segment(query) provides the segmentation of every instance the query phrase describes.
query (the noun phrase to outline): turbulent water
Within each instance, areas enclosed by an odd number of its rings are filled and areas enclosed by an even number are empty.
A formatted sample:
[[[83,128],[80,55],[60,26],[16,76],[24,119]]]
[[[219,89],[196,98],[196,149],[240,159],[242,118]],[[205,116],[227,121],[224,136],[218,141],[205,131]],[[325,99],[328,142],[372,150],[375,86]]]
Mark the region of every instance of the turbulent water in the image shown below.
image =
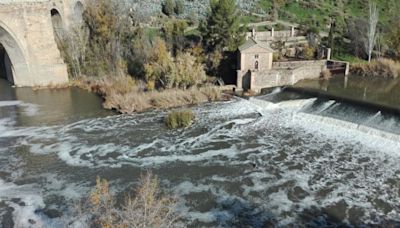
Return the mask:
[[[70,214],[74,201],[86,196],[95,183],[96,175],[110,180],[113,192],[122,194],[136,184],[140,173],[150,170],[159,176],[163,190],[179,197],[178,210],[187,226],[246,226],[261,227],[266,225],[322,227],[341,224],[348,225],[400,225],[400,162],[399,118],[374,110],[367,110],[331,101],[289,96],[280,91],[276,91],[272,94],[249,100],[237,99],[227,102],[208,104],[192,108],[197,117],[194,125],[182,131],[168,131],[163,124],[164,112],[156,111],[132,115],[114,115],[99,117],[90,117],[49,124],[19,124],[19,119],[12,116],[26,115],[32,118],[41,114],[42,106],[21,101],[0,101],[0,213],[4,227],[14,223],[16,227],[62,227],[66,224],[81,226]]]

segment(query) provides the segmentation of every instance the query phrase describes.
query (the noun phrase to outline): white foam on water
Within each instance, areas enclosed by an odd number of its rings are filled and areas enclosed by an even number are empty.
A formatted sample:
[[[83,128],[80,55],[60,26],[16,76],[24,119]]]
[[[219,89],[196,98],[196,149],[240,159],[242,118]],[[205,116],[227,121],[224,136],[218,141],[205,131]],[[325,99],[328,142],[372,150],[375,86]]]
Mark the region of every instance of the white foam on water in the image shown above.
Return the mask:
[[[332,100],[325,102],[319,109],[314,112],[318,114],[323,112],[331,108],[336,102],[335,100]]]
[[[218,202],[231,198],[241,198],[248,201],[254,200],[259,205],[278,217],[282,226],[297,223],[294,215],[312,207],[323,208],[344,200],[351,207],[362,207],[366,212],[362,219],[367,222],[374,222],[368,219],[372,212],[384,218],[398,219],[400,214],[393,209],[391,213],[386,214],[371,202],[368,197],[379,197],[397,209],[399,205],[395,197],[399,195],[396,188],[384,185],[389,178],[400,178],[399,173],[400,146],[397,135],[345,121],[304,113],[300,111],[316,100],[309,99],[274,104],[252,100],[241,100],[195,108],[197,119],[193,126],[184,131],[170,132],[161,127],[163,114],[155,114],[146,119],[145,114],[88,120],[65,126],[22,128],[7,127],[6,132],[0,133],[0,137],[21,136],[18,145],[29,146],[31,153],[43,155],[55,154],[68,165],[105,169],[111,167],[116,168],[126,165],[137,167],[150,167],[156,169],[161,166],[173,166],[182,162],[189,166],[216,166],[243,169],[237,176],[211,176],[198,180],[178,182],[174,189],[176,193],[184,198],[193,193],[208,192],[217,198]],[[231,218],[232,214],[219,208],[204,212],[197,211],[190,207],[190,202],[186,201],[185,217],[190,221],[200,221],[209,223]],[[79,198],[80,186],[65,187],[62,183],[52,181],[55,187],[49,191],[57,192],[70,198]],[[300,188],[306,195],[294,201],[291,195],[294,187]],[[229,192],[223,184],[237,183],[236,192]],[[135,132],[141,130],[151,138],[142,137],[141,133],[132,137]],[[368,162],[362,165],[359,161],[368,157]],[[335,105],[331,102],[323,108],[331,108]],[[254,114],[260,111],[264,113],[262,117]],[[328,193],[321,195],[325,189]],[[354,177],[346,177],[350,173]],[[285,154],[280,158],[279,153]]]
[[[0,135],[3,134],[11,129],[12,129],[12,125],[16,124],[15,123],[15,121],[13,119],[9,118],[4,118],[0,119]]]
[[[45,225],[42,220],[40,216],[35,213],[35,209],[36,210],[44,207],[44,203],[39,190],[33,185],[26,185],[18,186],[13,183],[8,183],[0,179],[0,200],[8,205],[14,209],[13,214],[13,220],[15,224],[15,227],[30,227],[34,228],[39,227],[44,227]],[[13,199],[19,199],[23,205],[10,201]],[[35,221],[35,224],[30,224],[29,220]]]
[[[22,101],[18,101],[14,100],[15,101],[0,101],[0,107],[16,106],[19,106],[23,104],[23,102]]]
[[[39,106],[35,104],[27,103],[21,101],[17,101],[13,100],[15,101],[0,101],[0,108],[2,107],[17,106],[21,107],[24,109],[24,113],[28,116],[34,116],[39,114]]]

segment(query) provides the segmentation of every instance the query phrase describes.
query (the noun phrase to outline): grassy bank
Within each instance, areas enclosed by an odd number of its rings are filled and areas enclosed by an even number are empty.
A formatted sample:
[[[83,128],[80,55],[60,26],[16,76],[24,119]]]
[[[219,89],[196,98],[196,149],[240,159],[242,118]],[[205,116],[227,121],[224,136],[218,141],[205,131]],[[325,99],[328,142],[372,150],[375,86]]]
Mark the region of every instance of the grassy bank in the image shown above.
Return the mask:
[[[227,97],[223,96],[219,88],[214,86],[208,85],[201,87],[193,87],[187,90],[177,89],[168,89],[162,90],[146,91],[145,86],[142,82],[137,82],[130,77],[126,76],[122,77],[85,78],[75,79],[73,85],[78,87],[98,94],[104,98],[104,108],[116,110],[122,113],[130,114],[136,112],[140,112],[151,109],[165,109],[191,105],[227,99]]]
[[[351,73],[353,74],[362,76],[367,77],[372,77],[393,78],[397,78],[400,74],[400,62],[397,62],[393,60],[387,59],[377,59],[379,60],[374,60],[369,63],[362,63],[352,64],[351,67]]]

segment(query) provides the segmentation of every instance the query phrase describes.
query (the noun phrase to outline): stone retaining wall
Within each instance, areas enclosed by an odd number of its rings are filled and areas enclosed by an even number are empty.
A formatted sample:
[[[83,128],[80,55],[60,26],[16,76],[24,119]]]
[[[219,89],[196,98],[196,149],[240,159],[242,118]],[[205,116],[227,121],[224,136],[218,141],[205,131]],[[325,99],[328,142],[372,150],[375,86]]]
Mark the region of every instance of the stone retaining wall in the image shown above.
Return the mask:
[[[238,72],[238,88],[250,89],[253,91],[258,92],[264,88],[284,86],[288,85],[292,85],[303,79],[315,79],[320,77],[322,71],[326,69],[327,60],[320,60],[316,61],[280,62],[275,63],[273,70],[263,71],[253,71],[245,73],[247,72]],[[243,77],[239,75],[247,75]]]
[[[291,30],[274,31],[270,31],[256,32],[253,34],[255,32],[247,32],[246,35],[246,39],[250,39],[249,38],[254,36],[255,35],[257,40],[266,41],[271,41],[276,39],[289,38],[293,38],[298,36],[299,34],[299,30],[295,29],[293,31]]]

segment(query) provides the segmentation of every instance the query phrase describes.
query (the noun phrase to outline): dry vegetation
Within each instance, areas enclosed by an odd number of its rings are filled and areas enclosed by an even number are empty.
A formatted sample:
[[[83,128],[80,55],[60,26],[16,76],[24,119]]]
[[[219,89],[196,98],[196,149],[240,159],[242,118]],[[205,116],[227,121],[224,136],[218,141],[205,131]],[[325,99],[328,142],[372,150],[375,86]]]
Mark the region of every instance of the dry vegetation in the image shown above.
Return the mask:
[[[323,70],[321,73],[320,78],[324,80],[330,80],[328,79],[332,78],[332,73],[328,70]]]
[[[180,89],[171,89],[146,91],[145,86],[128,76],[121,76],[119,77],[105,77],[96,79],[92,78],[82,78],[74,81],[74,85],[100,95],[104,98],[104,107],[108,109],[113,109],[123,113],[130,114],[136,112],[141,112],[150,109],[165,109],[209,102],[225,99],[222,95],[220,90],[218,87],[212,86],[192,87],[186,90]]]
[[[139,227],[143,228],[148,227],[172,227],[176,225],[179,217],[174,210],[176,206],[176,199],[171,197],[167,197],[160,194],[158,178],[149,173],[146,175],[141,177],[140,184],[135,190],[135,195],[128,195],[120,207],[116,205],[115,198],[110,192],[108,180],[97,178],[95,188],[91,193],[88,200],[87,208],[91,216],[90,225],[95,227],[99,226],[104,228],[121,227]]]
[[[393,78],[397,78],[400,74],[400,62],[397,62],[393,60],[387,59],[377,59],[379,60],[374,60],[369,63],[365,63],[353,64],[351,67],[351,72],[354,74],[366,77],[374,77]]]
[[[192,111],[190,110],[185,110],[181,111],[174,111],[168,114],[168,115],[165,119],[165,123],[168,128],[170,129],[185,128],[189,126],[193,123],[195,117]]]

